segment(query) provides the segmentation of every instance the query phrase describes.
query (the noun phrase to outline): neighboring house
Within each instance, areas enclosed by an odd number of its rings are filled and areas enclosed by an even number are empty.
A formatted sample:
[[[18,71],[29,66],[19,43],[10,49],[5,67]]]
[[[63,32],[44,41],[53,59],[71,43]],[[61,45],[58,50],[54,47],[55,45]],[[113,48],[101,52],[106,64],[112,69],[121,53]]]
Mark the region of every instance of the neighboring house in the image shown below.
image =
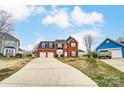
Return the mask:
[[[7,33],[3,33],[5,34],[0,33],[0,54],[4,56],[15,56],[18,52],[19,54],[19,49],[20,43],[18,39],[11,35]]]
[[[117,42],[109,38],[107,38],[96,48],[96,52],[99,57],[99,51],[104,50],[109,50],[111,53],[111,57],[114,58],[120,58],[124,57],[124,44]]]
[[[41,57],[77,57],[78,55],[78,43],[75,38],[74,38],[70,36],[67,40],[62,40],[58,39],[60,40],[50,41],[41,41],[39,44],[37,49],[33,51],[33,54],[36,54]]]
[[[19,52],[17,53],[24,55],[24,51],[25,52],[23,49],[19,48]]]
[[[80,49],[78,51],[78,55],[81,56],[85,55],[85,51],[84,51]]]

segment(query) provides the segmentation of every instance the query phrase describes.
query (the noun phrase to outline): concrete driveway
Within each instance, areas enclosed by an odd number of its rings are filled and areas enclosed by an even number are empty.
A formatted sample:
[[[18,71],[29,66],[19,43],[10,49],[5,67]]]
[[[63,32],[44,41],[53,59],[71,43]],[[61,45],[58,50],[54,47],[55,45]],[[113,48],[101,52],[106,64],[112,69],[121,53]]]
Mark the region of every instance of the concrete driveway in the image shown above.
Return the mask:
[[[6,79],[0,82],[0,86],[31,86],[97,86],[97,84],[89,78],[89,77],[82,73],[78,70],[68,65],[61,62],[54,58],[36,58],[29,63],[23,68],[19,71],[14,74]]]
[[[121,58],[117,59],[103,59],[101,60],[108,64],[121,71],[124,72],[124,58]]]

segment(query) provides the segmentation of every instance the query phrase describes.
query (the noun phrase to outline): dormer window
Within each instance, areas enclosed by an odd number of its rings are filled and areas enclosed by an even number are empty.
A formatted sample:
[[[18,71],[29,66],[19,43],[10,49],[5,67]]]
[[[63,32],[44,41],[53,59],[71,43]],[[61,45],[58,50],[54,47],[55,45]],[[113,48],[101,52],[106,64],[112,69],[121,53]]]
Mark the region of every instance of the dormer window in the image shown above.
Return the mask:
[[[71,43],[71,47],[76,47],[76,43]]]
[[[49,43],[49,48],[53,48],[53,43]]]
[[[42,43],[42,48],[45,48],[45,43]]]

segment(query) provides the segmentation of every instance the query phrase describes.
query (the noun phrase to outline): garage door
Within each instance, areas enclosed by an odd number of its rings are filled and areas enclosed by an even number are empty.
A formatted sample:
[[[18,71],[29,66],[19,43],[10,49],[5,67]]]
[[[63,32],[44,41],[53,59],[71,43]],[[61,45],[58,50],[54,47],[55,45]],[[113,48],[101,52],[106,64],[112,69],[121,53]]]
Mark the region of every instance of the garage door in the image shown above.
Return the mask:
[[[46,56],[46,52],[40,52],[40,57],[45,58]]]
[[[54,57],[54,53],[52,52],[48,52],[47,55],[48,58],[53,58]]]
[[[110,50],[111,52],[112,58],[121,58],[122,56],[122,49],[114,49]]]

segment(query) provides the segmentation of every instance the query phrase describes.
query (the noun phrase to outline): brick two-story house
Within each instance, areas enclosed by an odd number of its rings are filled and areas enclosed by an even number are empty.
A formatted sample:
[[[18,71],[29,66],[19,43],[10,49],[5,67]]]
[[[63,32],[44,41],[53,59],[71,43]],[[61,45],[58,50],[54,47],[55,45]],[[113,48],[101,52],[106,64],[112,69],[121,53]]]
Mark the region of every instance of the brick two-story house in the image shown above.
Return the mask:
[[[36,54],[41,57],[77,57],[78,55],[78,43],[76,39],[70,36],[67,40],[64,40],[58,39],[54,41],[41,41],[38,46],[37,49],[36,48],[33,52],[33,54]]]

